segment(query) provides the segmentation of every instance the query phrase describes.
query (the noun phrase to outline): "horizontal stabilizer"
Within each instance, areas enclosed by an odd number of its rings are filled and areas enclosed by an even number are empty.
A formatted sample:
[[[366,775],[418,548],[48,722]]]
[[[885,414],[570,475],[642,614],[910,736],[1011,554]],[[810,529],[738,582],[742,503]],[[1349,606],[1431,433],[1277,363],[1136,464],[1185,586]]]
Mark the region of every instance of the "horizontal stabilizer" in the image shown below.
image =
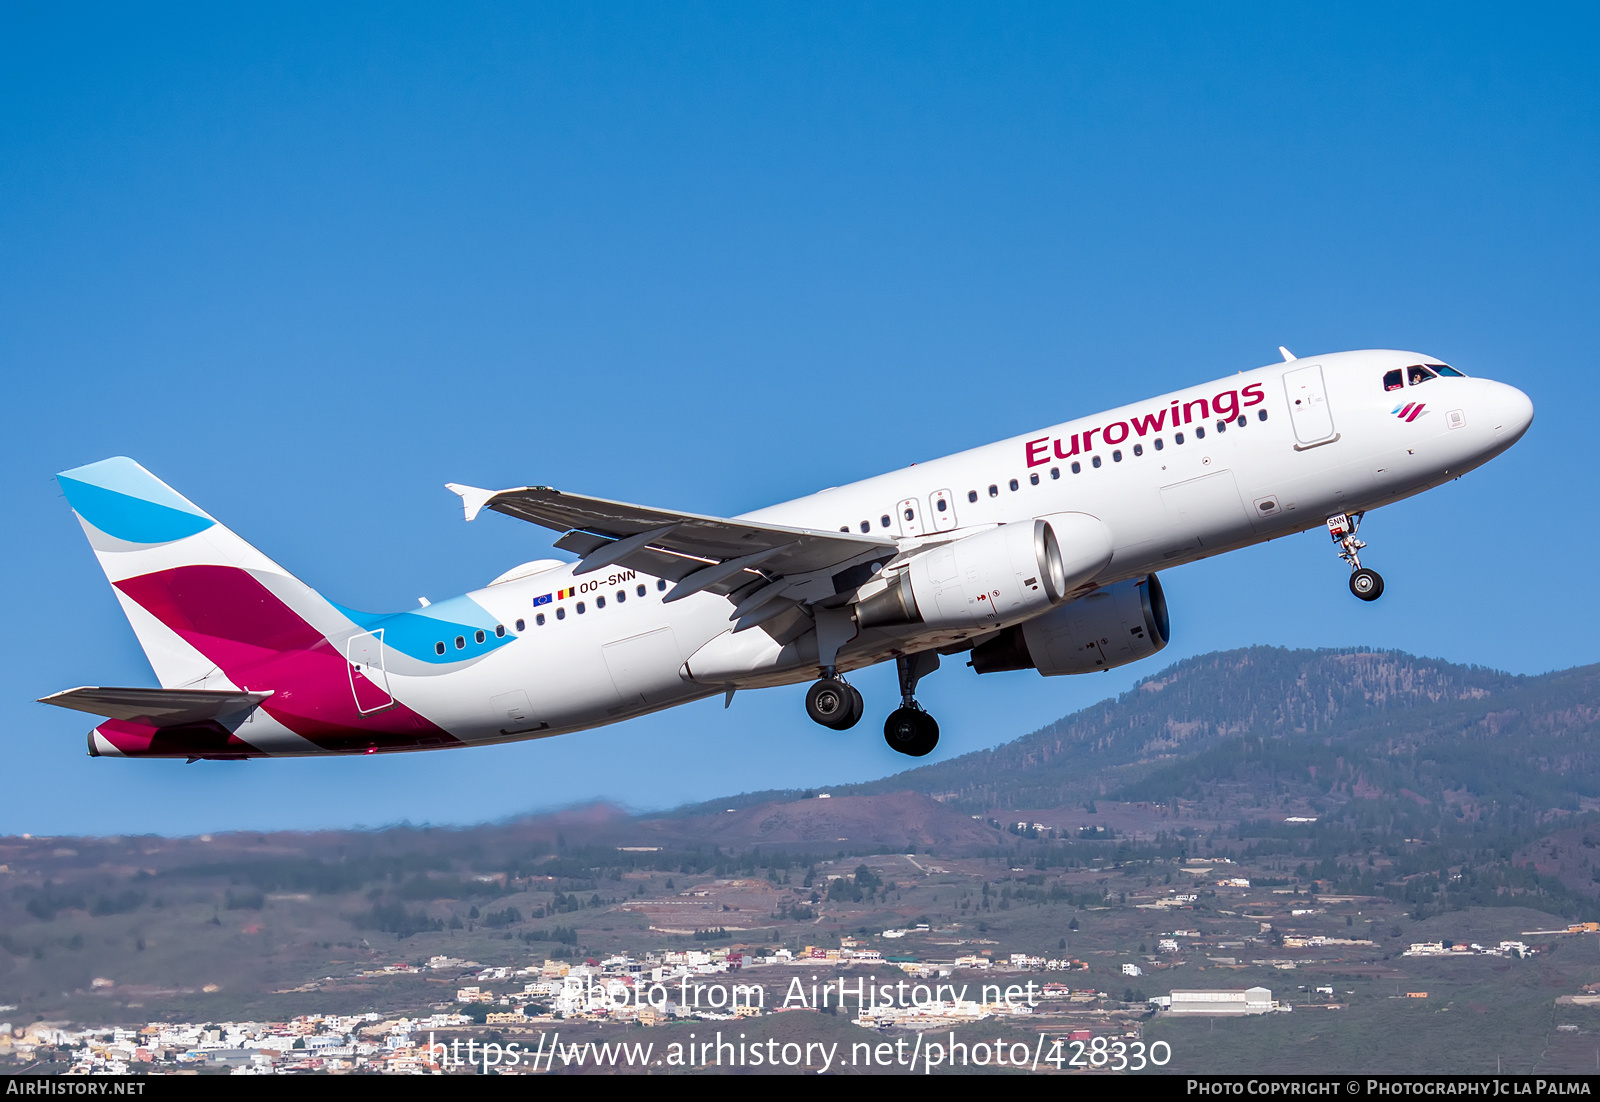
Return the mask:
[[[158,689],[129,687],[95,687],[86,686],[71,689],[42,698],[39,702],[110,718],[144,723],[155,728],[175,726],[240,715],[250,712],[271,696],[271,692],[245,692],[221,690]]]

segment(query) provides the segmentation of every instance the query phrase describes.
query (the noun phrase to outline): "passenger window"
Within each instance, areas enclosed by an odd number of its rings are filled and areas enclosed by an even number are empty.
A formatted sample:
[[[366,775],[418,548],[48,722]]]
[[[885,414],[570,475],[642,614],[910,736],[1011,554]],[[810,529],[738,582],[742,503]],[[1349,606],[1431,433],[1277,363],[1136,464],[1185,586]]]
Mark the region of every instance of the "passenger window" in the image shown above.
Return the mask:
[[[505,625],[497,625],[495,630],[496,638],[503,638],[506,633]]]
[[[536,614],[535,622],[537,626],[544,626],[546,621],[545,614],[541,613]]]
[[[1017,479],[1011,479],[1008,484],[1011,491],[1017,491],[1019,488],[1019,483]]]
[[[441,641],[436,643],[436,654],[443,655],[446,653],[446,647],[444,642]]]
[[[524,619],[518,619],[515,624],[515,630],[520,633],[526,630],[526,624]]]
[[[485,632],[482,630],[478,630],[475,634],[475,642],[481,644],[485,642],[486,636]]]
[[[891,517],[886,514],[881,516],[880,521],[882,527],[888,527],[891,523]],[[910,515],[910,510],[906,510],[908,514],[907,519],[911,519]]]
[[[656,583],[656,587],[658,591],[665,591],[667,588],[667,583],[665,579],[658,579]]]
[[[579,601],[576,605],[576,611],[579,615],[586,613],[586,607],[585,602]]]
[[[1029,477],[1030,484],[1036,486],[1041,482],[1037,472],[1032,472]]]
[[[973,490],[968,493],[969,503],[975,503],[978,499],[978,495],[977,491]]]
[[[637,596],[642,597],[646,596],[647,592],[646,586],[640,583],[636,588],[636,592]]]
[[[1264,422],[1268,419],[1268,413],[1266,409],[1262,409],[1258,411],[1258,420]]]
[[[626,599],[626,590],[620,589],[615,592],[615,598],[618,603],[624,603]]]
[[[558,607],[556,611],[556,616],[557,620],[564,620],[566,616],[566,611],[564,606],[562,607]]]
[[[991,498],[998,496],[998,486],[992,483],[988,488],[988,493]]]
[[[1228,422],[1219,420],[1216,425],[1217,433],[1225,433]]]
[[[1052,480],[1059,480],[1060,476],[1060,471],[1059,467],[1051,467],[1050,472]]]
[[[462,636],[457,636],[454,641],[457,650],[464,649],[465,645],[465,638]]]
[[[942,497],[936,500],[936,509],[940,512],[946,512],[948,508],[948,501]]]
[[[1133,453],[1136,456],[1142,456],[1143,452],[1142,444],[1134,444]]]
[[[865,534],[870,532],[870,522],[866,520],[862,520],[860,523],[860,531]]]
[[[1153,440],[1153,448],[1158,451],[1163,450],[1164,446],[1162,438],[1158,437]]]
[[[1184,434],[1178,431],[1175,435],[1175,442],[1178,446],[1184,444],[1185,440]]]
[[[1093,467],[1097,468],[1101,467],[1102,463],[1101,459],[1098,455],[1091,458],[1091,462]]]
[[[1407,369],[1409,385],[1417,385],[1437,378],[1434,372],[1421,365],[1413,365]]]
[[[848,533],[850,530],[848,525],[842,527],[838,530],[842,533]]]
[[[1383,381],[1383,387],[1386,392],[1399,390],[1404,386],[1402,369],[1395,369],[1384,374]]]
[[[909,522],[915,519],[914,509],[908,508],[904,512],[904,519]],[[937,504],[942,512],[946,503],[941,499]],[[887,523],[887,516],[885,520]]]
[[[1081,464],[1075,460],[1071,465],[1071,470],[1073,474],[1077,474],[1081,473]]]
[[[1122,453],[1120,449],[1115,449],[1112,454],[1113,462],[1122,462]]]
[[[604,608],[606,603],[604,596],[598,596],[596,599],[596,608]]]
[[[1195,435],[1196,439],[1203,439],[1205,435],[1205,431],[1203,427],[1197,426],[1195,430]]]
[[[1236,419],[1237,426],[1243,427],[1247,425],[1247,416],[1241,413]]]

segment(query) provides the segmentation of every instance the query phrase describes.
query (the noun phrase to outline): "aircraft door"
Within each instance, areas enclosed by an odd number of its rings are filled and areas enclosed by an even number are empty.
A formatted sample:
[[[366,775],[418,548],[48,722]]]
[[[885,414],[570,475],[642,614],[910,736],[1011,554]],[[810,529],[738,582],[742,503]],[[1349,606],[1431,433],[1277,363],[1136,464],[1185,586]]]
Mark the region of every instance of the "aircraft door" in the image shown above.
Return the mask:
[[[900,531],[903,536],[917,536],[922,534],[922,522],[919,510],[919,504],[917,499],[911,498],[899,502],[896,507]]]
[[[1286,372],[1283,378],[1291,420],[1300,448],[1332,441],[1336,436],[1321,366],[1312,365]]]
[[[942,531],[954,529],[957,525],[953,494],[947,489],[934,491],[930,498],[930,515],[932,516],[935,530]]]
[[[374,632],[365,632],[353,636],[346,642],[347,668],[353,697],[360,715],[368,715],[392,707],[395,702],[390,692],[383,657],[382,628]]]

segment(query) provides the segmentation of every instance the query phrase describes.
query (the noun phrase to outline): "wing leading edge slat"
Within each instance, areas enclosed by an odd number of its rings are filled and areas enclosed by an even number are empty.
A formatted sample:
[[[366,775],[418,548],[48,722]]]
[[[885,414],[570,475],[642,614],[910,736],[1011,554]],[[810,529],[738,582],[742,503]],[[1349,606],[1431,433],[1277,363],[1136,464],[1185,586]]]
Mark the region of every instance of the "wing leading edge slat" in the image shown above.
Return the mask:
[[[451,484],[449,488],[461,496],[469,519],[482,507],[564,533],[555,546],[606,565],[617,565],[726,596],[753,583],[844,568],[893,555],[899,548],[891,537],[828,532],[663,510],[561,492],[548,487],[526,487],[495,492]],[[703,570],[714,572],[716,580],[697,583],[689,579]],[[639,547],[624,550],[614,545],[648,535]],[[743,560],[749,568],[725,569],[734,560]]]

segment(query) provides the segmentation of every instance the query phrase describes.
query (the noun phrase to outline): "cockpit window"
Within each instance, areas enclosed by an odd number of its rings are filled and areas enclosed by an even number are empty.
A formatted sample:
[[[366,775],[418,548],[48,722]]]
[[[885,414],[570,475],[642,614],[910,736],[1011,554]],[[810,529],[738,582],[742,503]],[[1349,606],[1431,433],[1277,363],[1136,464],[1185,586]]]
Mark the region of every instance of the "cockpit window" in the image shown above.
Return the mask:
[[[1450,377],[1466,377],[1464,374],[1455,369],[1443,364],[1431,364],[1427,366],[1441,376]]]
[[[1402,389],[1404,385],[1403,371],[1399,368],[1385,373],[1383,380],[1384,390],[1387,392]]]
[[[1420,365],[1413,365],[1406,369],[1409,385],[1417,385],[1437,378],[1436,374],[1426,366]]]

